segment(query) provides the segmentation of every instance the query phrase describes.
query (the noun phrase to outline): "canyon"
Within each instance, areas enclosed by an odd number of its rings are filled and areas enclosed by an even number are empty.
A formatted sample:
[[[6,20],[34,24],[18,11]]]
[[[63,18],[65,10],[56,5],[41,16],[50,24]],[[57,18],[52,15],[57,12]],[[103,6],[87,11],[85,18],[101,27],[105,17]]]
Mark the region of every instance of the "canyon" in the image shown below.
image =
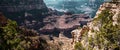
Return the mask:
[[[115,25],[113,26],[119,25],[118,19],[117,18],[119,17],[117,17],[120,11],[119,12],[120,8],[119,10],[120,7],[118,3],[118,5],[113,3],[106,3],[108,2],[101,4],[103,5],[97,6],[98,10],[96,8],[97,13],[92,16],[96,15],[95,16],[93,19],[90,15],[91,13],[90,14],[86,14],[86,12],[77,14],[78,13],[73,13],[73,11],[67,11],[63,12],[59,11],[56,9],[54,9],[47,7],[46,2],[45,4],[43,0],[0,0],[0,12],[4,12],[2,13],[8,18],[16,21],[21,29],[23,29],[27,28],[32,30],[32,32],[38,32],[37,35],[38,36],[42,37],[43,39],[47,41],[48,44],[52,44],[54,46],[50,46],[51,49],[56,48],[55,50],[57,50],[59,48],[62,50],[74,50],[76,45],[76,43],[80,43],[84,49],[85,47],[86,49],[87,50],[91,47],[93,46],[93,50],[100,50],[98,46],[94,46],[94,45],[91,46],[87,46],[89,45],[89,41],[88,41],[90,37],[94,38],[96,34],[97,33],[93,31],[100,31],[101,25],[102,25],[100,21],[95,21],[99,18],[99,14],[101,14],[104,10],[109,9],[110,9],[111,14],[115,14],[110,21],[113,20],[112,24]],[[88,33],[86,34],[83,36],[84,33]],[[96,3],[99,1],[94,2]],[[93,4],[94,6],[96,5],[94,4]],[[80,40],[80,41],[77,40],[81,39]],[[104,48],[105,47],[101,48],[104,49]],[[69,2],[71,3],[70,0]],[[103,2],[99,3],[100,4]],[[88,5],[91,6],[93,5]],[[77,11],[76,9],[75,11]],[[88,11],[87,13],[89,13]],[[28,29],[27,31],[29,31]],[[74,37],[75,35],[75,39]],[[79,50],[79,48],[77,49]]]
[[[70,35],[71,30],[78,28],[78,27],[83,25],[90,21],[91,19],[89,15],[87,14],[74,14],[71,12],[60,12],[56,10],[52,10],[52,9],[47,7],[43,0],[34,0],[36,1],[30,0],[15,0],[9,1],[5,0],[1,0],[0,7],[0,11],[3,12],[3,13],[7,18],[17,21],[18,25],[22,27],[27,27],[25,28],[33,29],[40,33],[41,34],[47,34],[47,35],[51,34],[55,35],[52,33],[58,34],[55,36],[58,36],[61,31],[64,31],[64,33],[66,36],[69,35],[68,37],[71,37],[71,33]]]

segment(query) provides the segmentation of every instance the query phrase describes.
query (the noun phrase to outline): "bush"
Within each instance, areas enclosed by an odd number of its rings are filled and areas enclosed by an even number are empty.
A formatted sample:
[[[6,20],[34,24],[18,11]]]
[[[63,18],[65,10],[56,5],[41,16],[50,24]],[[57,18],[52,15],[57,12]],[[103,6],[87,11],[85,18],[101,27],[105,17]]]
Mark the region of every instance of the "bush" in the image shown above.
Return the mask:
[[[49,49],[49,45],[47,44],[46,40],[45,40],[38,36],[40,35],[36,34],[38,33],[34,31],[29,29],[23,28],[18,27],[16,22],[11,20],[4,20],[0,20],[0,50],[48,50]],[[6,18],[4,16],[0,14],[0,17],[2,17],[2,19]]]
[[[77,44],[76,42],[75,49],[76,50],[85,50],[85,49],[79,41]]]

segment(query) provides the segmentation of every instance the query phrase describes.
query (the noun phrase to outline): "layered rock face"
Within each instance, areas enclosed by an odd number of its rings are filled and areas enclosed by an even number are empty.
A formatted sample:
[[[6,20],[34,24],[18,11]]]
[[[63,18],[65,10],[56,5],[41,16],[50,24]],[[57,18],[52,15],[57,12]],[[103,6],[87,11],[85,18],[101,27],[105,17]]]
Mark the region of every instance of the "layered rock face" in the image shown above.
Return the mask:
[[[17,22],[20,26],[24,26],[28,27],[30,26],[25,25],[29,23],[31,24],[30,27],[30,28],[33,26],[31,26],[34,22],[35,23],[36,20],[38,25],[39,24],[41,28],[41,23],[43,18],[44,18],[48,15],[49,11],[49,9],[48,9],[43,1],[44,0],[0,0],[0,11],[3,12],[4,15],[9,18],[13,20],[17,21]]]
[[[27,11],[35,9],[42,9],[47,10],[47,8],[43,1],[44,0],[0,0],[0,11],[7,12],[16,12],[23,11]]]
[[[61,31],[64,32],[65,35],[69,37],[70,37],[71,34],[70,33],[72,30],[77,28],[83,25],[84,25],[88,24],[86,23],[92,20],[93,19],[89,18],[90,17],[86,14],[77,14],[67,15],[65,14],[61,16],[50,16],[43,19],[43,23],[45,24],[41,29],[40,27],[39,31],[44,33],[51,32],[60,32],[56,34],[60,35],[59,34]]]
[[[44,2],[42,1],[44,0],[0,0],[0,11],[2,11],[5,15],[7,17],[13,20],[17,21],[18,25],[22,27],[24,26],[30,29],[33,29],[39,31],[41,33],[46,34],[44,33],[49,34],[49,33],[53,34],[53,32],[57,34],[58,36],[60,32],[61,31],[65,31],[63,32],[69,33],[65,35],[69,35],[68,34],[70,35],[70,31],[77,28],[78,27],[85,24],[89,21],[91,20],[87,14],[73,14],[70,12],[65,12],[64,15],[60,15],[59,16],[60,12],[58,12],[58,11],[47,8]],[[63,14],[63,11],[62,13]]]

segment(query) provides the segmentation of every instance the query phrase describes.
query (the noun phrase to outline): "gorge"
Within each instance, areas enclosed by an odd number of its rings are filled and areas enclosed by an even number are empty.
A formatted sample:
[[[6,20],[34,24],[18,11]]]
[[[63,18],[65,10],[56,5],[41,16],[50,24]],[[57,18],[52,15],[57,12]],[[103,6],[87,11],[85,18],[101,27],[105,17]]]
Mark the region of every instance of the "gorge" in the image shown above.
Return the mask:
[[[111,39],[110,43],[112,43],[111,41],[115,39],[114,38],[118,40],[119,36],[119,24],[118,20],[119,18],[117,17],[120,11],[119,7],[119,2],[105,2],[111,0],[0,0],[0,19],[2,19],[4,20],[0,20],[0,32],[2,32],[0,36],[0,42],[0,43],[4,43],[2,41],[1,39],[5,39],[4,41],[9,45],[13,45],[15,44],[10,41],[13,41],[19,45],[20,45],[27,49],[35,50],[43,48],[41,49],[46,50],[74,50],[72,49],[81,50],[94,50],[98,49],[99,50],[104,49],[106,50],[112,48],[116,48],[118,47],[113,47],[114,46],[118,46],[119,41],[115,42],[114,44],[114,41],[112,46],[112,47],[107,40],[109,40],[110,37],[115,37]],[[10,37],[13,35],[15,35],[10,39],[6,38],[7,36]],[[105,48],[102,44],[106,44]],[[4,16],[4,15],[8,18],[7,20]],[[11,48],[14,49],[15,45]],[[101,42],[102,41],[107,42],[105,43]],[[2,44],[1,46],[0,44],[0,49],[1,49]],[[7,34],[6,36],[4,33],[4,32]],[[109,39],[102,39],[105,38],[108,38]],[[14,38],[18,38],[17,40]],[[101,43],[101,45],[97,43]],[[8,48],[11,49],[9,46]],[[7,31],[4,30],[8,29],[7,30]],[[111,33],[111,34],[109,34],[107,33]],[[114,34],[112,34],[112,33],[116,33]],[[81,39],[80,40],[80,41],[77,40]],[[6,41],[7,39],[8,43]],[[18,48],[20,47],[18,46],[17,46]],[[98,41],[95,40],[97,39]],[[16,25],[18,24],[18,26]],[[5,24],[5,28],[4,26]],[[100,33],[98,34],[96,33]],[[96,37],[97,35],[98,37]],[[5,46],[7,47],[7,45]],[[118,4],[115,4],[116,3]],[[4,19],[5,18],[5,21]],[[12,21],[13,20],[15,21]],[[17,24],[16,23],[17,21]],[[116,36],[113,36],[114,35]],[[97,38],[94,38],[95,37]],[[115,38],[116,37],[118,38]],[[22,40],[19,40],[20,39]],[[21,44],[22,42],[22,45]],[[23,45],[24,44],[26,45]],[[108,44],[110,45],[107,45]],[[4,50],[4,47],[3,48]]]
[[[19,26],[23,27],[24,26],[30,29],[32,29],[36,30],[41,33],[46,34],[51,34],[52,32],[56,32],[58,33],[54,33],[58,36],[60,32],[60,30],[62,31],[64,30],[66,32],[70,32],[67,34],[70,34],[71,30],[75,29],[80,26],[84,25],[87,22],[91,20],[91,16],[94,16],[95,14],[95,13],[99,7],[103,2],[104,1],[94,1],[90,0],[92,1],[86,0],[88,1],[80,0],[76,0],[72,1],[68,0],[69,1],[60,0],[56,1],[52,0],[34,0],[36,1],[28,0],[15,0],[9,1],[5,0],[1,0],[0,7],[0,11],[4,13],[6,17],[7,17],[13,20],[18,21],[16,22],[20,25]],[[63,9],[63,10],[68,9],[67,11],[59,11],[59,9]],[[67,25],[71,25],[70,27],[66,27]],[[62,26],[64,29],[59,28]],[[50,4],[50,2],[53,2],[53,4]],[[57,20],[61,18],[63,20]],[[64,28],[63,26],[66,25],[65,27],[67,28]],[[50,7],[55,7],[54,9]],[[63,4],[64,6],[62,6]],[[64,7],[64,9],[62,8]]]

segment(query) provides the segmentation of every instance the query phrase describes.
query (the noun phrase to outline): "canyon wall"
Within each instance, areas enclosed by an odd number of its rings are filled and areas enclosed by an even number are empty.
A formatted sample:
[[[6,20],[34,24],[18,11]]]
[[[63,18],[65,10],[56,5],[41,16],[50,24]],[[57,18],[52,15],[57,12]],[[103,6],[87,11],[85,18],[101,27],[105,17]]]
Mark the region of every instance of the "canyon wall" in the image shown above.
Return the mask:
[[[119,40],[120,32],[119,34],[120,26],[119,28],[120,24],[120,23],[119,19],[120,21],[120,15],[119,17],[120,13],[120,3],[118,2],[106,2],[102,4],[96,14],[96,15],[92,21],[87,24],[87,27],[89,27],[89,30],[85,30],[87,31],[84,33],[78,33],[83,35],[82,36],[78,35],[83,39],[80,39],[80,42],[76,43],[75,48],[75,49],[82,50],[90,50],[88,49],[93,50],[119,50],[120,46],[119,48],[120,38]],[[80,38],[75,38],[78,39]]]
[[[23,11],[27,11],[31,10],[36,9],[40,10],[41,9],[47,10],[47,8],[44,2],[42,1],[44,0],[0,0],[0,11],[7,12],[16,12]]]

